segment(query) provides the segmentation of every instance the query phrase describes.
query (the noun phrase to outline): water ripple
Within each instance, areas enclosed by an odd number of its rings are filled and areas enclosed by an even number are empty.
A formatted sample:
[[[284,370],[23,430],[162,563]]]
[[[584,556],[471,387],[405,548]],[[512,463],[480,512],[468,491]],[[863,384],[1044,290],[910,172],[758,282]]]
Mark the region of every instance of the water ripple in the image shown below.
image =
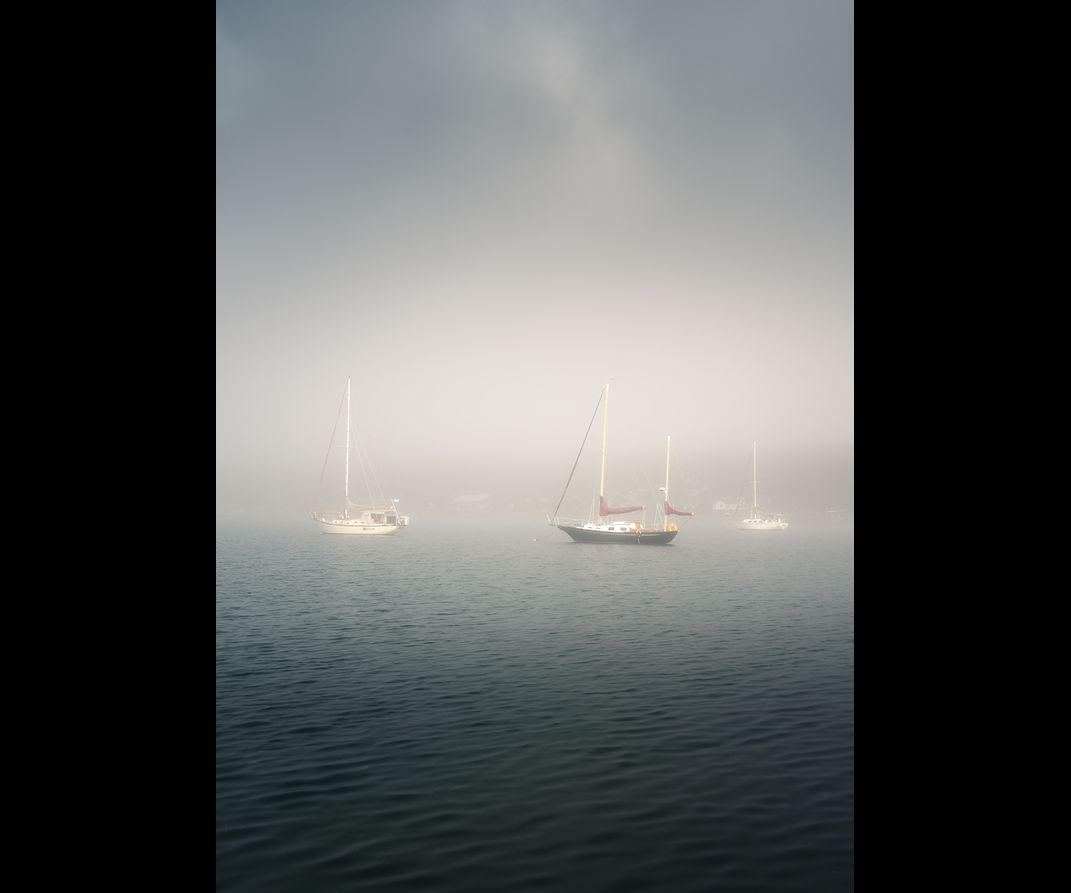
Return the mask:
[[[299,528],[221,530],[217,548],[216,784],[217,891],[480,890],[851,890],[853,877],[853,631],[851,538],[794,530],[770,539],[696,527],[661,551],[558,543],[520,525],[412,528],[389,544],[348,541]]]

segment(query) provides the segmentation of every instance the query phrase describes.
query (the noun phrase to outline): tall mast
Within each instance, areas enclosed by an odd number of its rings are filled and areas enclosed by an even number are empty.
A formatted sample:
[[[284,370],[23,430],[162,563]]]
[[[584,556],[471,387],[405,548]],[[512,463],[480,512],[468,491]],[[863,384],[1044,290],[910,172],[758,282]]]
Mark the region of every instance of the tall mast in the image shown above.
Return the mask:
[[[348,508],[349,504],[348,493],[349,464],[350,444],[350,379],[348,376],[347,383],[347,404],[346,449],[345,476],[345,494],[344,517],[348,518]]]
[[[600,511],[604,496],[605,459],[607,430],[608,412],[608,400],[609,384],[607,383],[604,390],[604,419],[602,439],[601,458],[599,495],[600,497]],[[601,512],[598,516],[598,524],[602,523]]]
[[[753,503],[752,518],[757,517],[758,513],[757,490],[757,442],[753,442]]]
[[[667,445],[666,464],[663,513],[664,519],[664,530],[668,530],[668,515],[665,511],[669,505],[668,493],[670,458],[670,436],[667,434]]]

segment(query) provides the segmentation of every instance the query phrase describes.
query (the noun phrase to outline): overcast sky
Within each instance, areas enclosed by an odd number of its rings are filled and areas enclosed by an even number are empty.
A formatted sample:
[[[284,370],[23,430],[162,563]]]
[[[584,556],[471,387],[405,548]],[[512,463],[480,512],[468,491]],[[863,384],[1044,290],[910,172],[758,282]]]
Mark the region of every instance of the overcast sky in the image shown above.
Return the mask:
[[[752,439],[771,455],[828,449],[843,455],[853,441],[853,22],[850,0],[571,0],[397,0],[308,3],[216,0],[216,190],[217,500],[230,503],[277,485],[297,493],[317,486],[347,376],[353,376],[353,419],[376,467],[416,506],[430,469],[442,490],[480,490],[477,468],[517,468],[556,502],[604,382],[611,382],[609,456],[649,456],[652,477],[658,475],[668,433],[681,456],[747,466]]]

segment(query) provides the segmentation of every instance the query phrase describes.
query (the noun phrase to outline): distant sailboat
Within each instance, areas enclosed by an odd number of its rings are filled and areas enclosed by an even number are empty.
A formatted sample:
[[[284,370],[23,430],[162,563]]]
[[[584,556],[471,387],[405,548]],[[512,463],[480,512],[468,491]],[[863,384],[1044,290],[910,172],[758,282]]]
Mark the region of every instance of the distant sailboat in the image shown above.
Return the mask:
[[[759,510],[757,491],[757,442],[753,442],[753,499],[750,517],[743,519],[736,524],[737,528],[743,530],[786,530],[789,524],[778,514],[774,517],[763,516]]]
[[[396,534],[409,523],[409,518],[398,513],[396,498],[379,505],[353,503],[349,497],[349,471],[351,446],[350,427],[350,381],[348,377],[346,393],[346,445],[343,507],[341,511],[331,516],[324,512],[314,513],[313,518],[323,533],[348,535],[383,535]]]
[[[588,434],[586,434],[553,518],[549,522],[569,535],[575,542],[590,543],[656,544],[669,544],[678,533],[677,525],[668,522],[668,514],[689,515],[693,513],[679,511],[671,507],[668,498],[669,472],[669,437],[667,439],[666,487],[661,488],[665,495],[663,525],[661,529],[643,527],[639,521],[608,521],[609,516],[642,511],[644,507],[639,505],[614,507],[607,504],[605,498],[605,465],[609,383],[599,397],[604,410],[599,489],[599,509],[595,519],[586,522],[560,519],[556,514],[564,499]]]

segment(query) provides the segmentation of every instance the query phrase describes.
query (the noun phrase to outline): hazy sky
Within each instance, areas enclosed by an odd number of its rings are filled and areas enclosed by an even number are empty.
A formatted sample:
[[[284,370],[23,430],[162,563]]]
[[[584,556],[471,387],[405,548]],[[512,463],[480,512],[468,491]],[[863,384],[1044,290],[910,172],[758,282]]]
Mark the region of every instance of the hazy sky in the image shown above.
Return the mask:
[[[652,476],[658,473],[668,433],[681,456],[747,465],[753,438],[772,455],[792,450],[851,449],[853,434],[853,18],[851,0],[570,0],[397,0],[308,3],[216,0],[217,498],[227,503],[276,486],[298,493],[317,484],[347,376],[353,376],[353,418],[378,470],[416,505],[412,484],[433,469],[445,489],[481,491],[478,468],[521,468],[555,502],[604,383],[611,382],[609,455],[649,456]]]

